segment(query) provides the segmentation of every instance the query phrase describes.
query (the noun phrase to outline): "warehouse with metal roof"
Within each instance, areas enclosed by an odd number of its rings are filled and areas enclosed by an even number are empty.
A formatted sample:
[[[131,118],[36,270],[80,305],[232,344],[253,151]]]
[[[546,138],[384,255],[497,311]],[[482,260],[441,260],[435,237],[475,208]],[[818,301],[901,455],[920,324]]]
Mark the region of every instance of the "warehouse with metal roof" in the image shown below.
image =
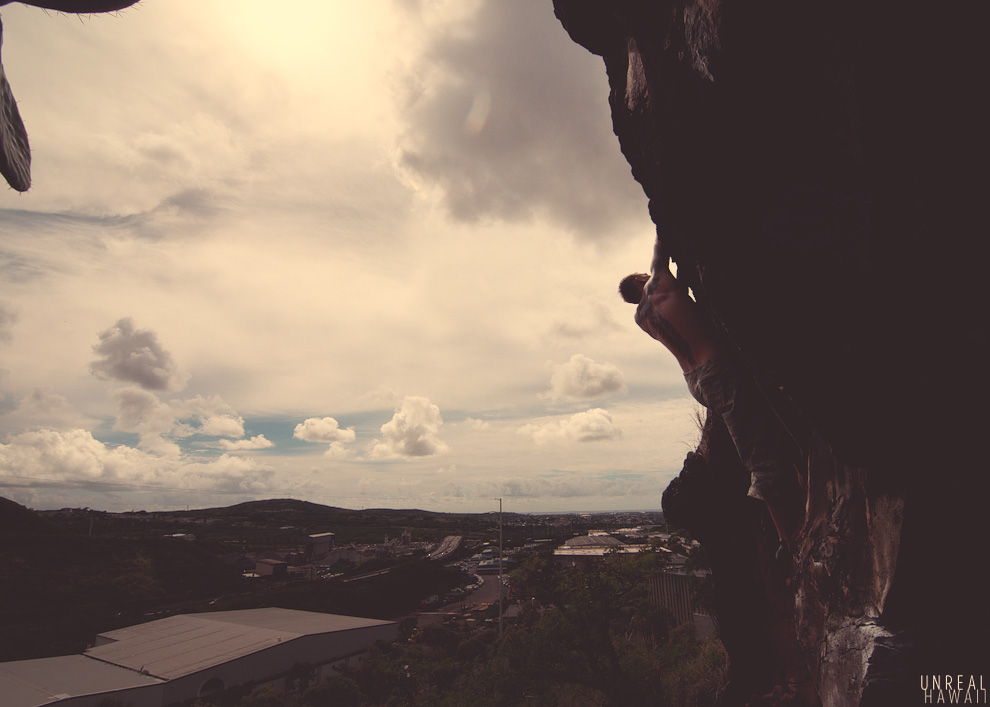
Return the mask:
[[[393,641],[398,631],[396,622],[275,608],[179,615],[100,634],[94,646],[81,655],[0,663],[0,692],[7,707],[39,707],[58,700],[60,707],[93,707],[108,698],[124,701],[136,707],[165,707],[187,699],[210,695],[236,685],[274,683],[280,688],[293,665],[302,664],[314,667],[316,682],[330,677],[336,667],[357,661],[377,640]]]

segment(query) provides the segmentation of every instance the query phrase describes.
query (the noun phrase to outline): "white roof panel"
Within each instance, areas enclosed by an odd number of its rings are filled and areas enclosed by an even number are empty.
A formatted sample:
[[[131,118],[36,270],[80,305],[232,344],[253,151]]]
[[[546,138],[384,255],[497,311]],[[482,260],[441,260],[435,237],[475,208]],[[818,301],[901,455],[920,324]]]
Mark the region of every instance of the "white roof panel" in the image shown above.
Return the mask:
[[[35,707],[69,697],[96,694],[149,685],[160,684],[161,680],[129,670],[90,659],[82,655],[65,656],[0,663],[0,698],[4,707]]]
[[[105,633],[100,636],[113,642],[87,649],[86,656],[166,679],[171,679],[209,668],[301,636],[364,628],[393,623],[379,620],[274,608],[178,615]]]
[[[203,613],[192,615],[216,621],[221,621],[256,627],[295,632],[300,635],[317,634],[391,624],[395,622],[367,618],[278,608],[253,609]]]

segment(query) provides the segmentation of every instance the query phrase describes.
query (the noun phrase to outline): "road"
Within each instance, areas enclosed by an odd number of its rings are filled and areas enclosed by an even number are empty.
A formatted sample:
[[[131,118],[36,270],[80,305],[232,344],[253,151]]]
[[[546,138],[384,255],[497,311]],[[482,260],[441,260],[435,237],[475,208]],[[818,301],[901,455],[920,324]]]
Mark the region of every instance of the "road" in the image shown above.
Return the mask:
[[[484,575],[484,582],[481,587],[470,594],[457,600],[448,603],[434,610],[412,613],[418,620],[418,624],[420,628],[439,622],[448,617],[460,614],[486,604],[497,603],[499,599],[499,579],[497,575]]]
[[[446,536],[443,540],[438,548],[429,554],[429,559],[436,560],[441,560],[453,553],[460,545],[463,536]]]

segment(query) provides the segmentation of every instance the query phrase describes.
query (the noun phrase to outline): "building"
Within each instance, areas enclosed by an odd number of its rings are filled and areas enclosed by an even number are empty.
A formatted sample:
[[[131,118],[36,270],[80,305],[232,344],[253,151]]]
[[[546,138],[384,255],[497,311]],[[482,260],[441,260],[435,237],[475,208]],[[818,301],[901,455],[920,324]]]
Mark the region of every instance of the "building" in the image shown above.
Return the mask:
[[[394,641],[398,630],[395,622],[275,608],[261,609],[179,615],[100,634],[94,646],[80,655],[0,663],[0,693],[4,707],[39,707],[57,701],[60,707],[95,707],[105,700],[116,700],[135,707],[168,707],[183,701],[211,695],[234,686],[271,684],[284,689],[286,677],[295,665],[304,663],[314,668],[316,682],[329,678],[341,665],[356,665],[376,640]]]
[[[329,556],[334,547],[335,534],[331,532],[315,534],[308,535],[306,542],[305,554],[308,561],[310,562],[322,560]]]
[[[508,573],[517,568],[518,564],[517,560],[511,557],[504,557],[501,561],[498,559],[488,559],[480,561],[477,566],[476,571],[477,575],[490,574]]]
[[[696,638],[701,641],[705,640],[716,632],[717,626],[714,619],[704,607],[698,606],[695,600],[692,583],[707,576],[709,572],[701,571],[689,573],[676,570],[667,570],[651,576],[649,580],[649,592],[651,607],[667,609],[671,615],[671,625],[675,627],[690,623],[694,626]]]
[[[55,702],[72,707],[92,707],[109,698],[138,707],[158,707],[164,681],[155,677],[97,661],[82,655],[70,655],[57,657],[0,663],[0,691],[5,706],[12,707],[37,707]]]
[[[600,560],[613,553],[635,553],[641,551],[647,547],[643,545],[629,545],[605,533],[593,532],[586,535],[569,539],[561,546],[554,550],[554,558],[558,565],[566,567],[577,566]]]
[[[257,559],[255,563],[255,573],[259,576],[269,576],[276,580],[284,580],[288,579],[288,563],[283,561],[268,559]]]

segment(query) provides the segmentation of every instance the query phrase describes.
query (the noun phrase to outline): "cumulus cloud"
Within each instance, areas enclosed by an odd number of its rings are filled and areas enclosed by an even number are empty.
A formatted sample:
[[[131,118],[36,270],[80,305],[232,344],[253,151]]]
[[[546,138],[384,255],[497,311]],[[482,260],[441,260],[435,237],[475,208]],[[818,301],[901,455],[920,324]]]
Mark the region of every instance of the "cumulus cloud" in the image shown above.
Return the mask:
[[[138,485],[150,488],[159,487],[171,490],[198,490],[263,493],[272,490],[273,470],[253,460],[223,455],[210,461],[194,461],[159,456],[124,445],[111,447],[94,438],[89,431],[79,429],[70,431],[36,430],[18,435],[6,444],[0,444],[0,472],[19,477],[29,483],[35,478],[40,485],[54,481],[71,482],[96,482],[104,484]]]
[[[351,442],[355,440],[356,434],[353,428],[341,429],[337,420],[332,417],[310,418],[297,425],[294,430],[294,437],[304,441],[318,443]]]
[[[464,420],[464,425],[471,429],[482,431],[490,429],[491,425],[486,421],[469,417]]]
[[[228,451],[243,451],[263,449],[271,447],[275,445],[261,434],[247,439],[231,440],[225,439],[219,441],[219,446]]]
[[[118,406],[114,430],[140,434],[140,448],[176,456],[180,451],[174,440],[197,435],[213,437],[241,438],[244,434],[244,422],[229,406],[216,396],[205,397],[201,396],[168,402],[162,401],[152,392],[140,388],[128,387],[114,391]]]
[[[176,365],[169,352],[164,349],[153,331],[138,329],[130,317],[120,319],[113,326],[99,334],[100,343],[93,347],[98,359],[90,364],[91,373],[101,378],[136,384],[146,390],[178,390],[185,386],[189,376]]]
[[[490,218],[519,222],[540,214],[589,238],[603,239],[625,229],[633,217],[642,217],[646,199],[622,157],[610,127],[607,81],[602,61],[574,43],[554,16],[551,5],[522,0],[479,3],[476,12],[465,12],[460,22],[430,27],[428,13],[419,16],[428,25],[420,31],[428,43],[411,65],[407,85],[412,87],[402,113],[407,123],[400,147],[400,165],[411,173],[411,181],[437,186],[452,216],[467,223]]]
[[[170,407],[175,411],[178,420],[186,421],[183,431],[188,434],[196,434],[207,436],[238,438],[244,436],[244,421],[230,406],[217,396],[198,396],[191,398],[169,402]]]
[[[324,454],[328,457],[336,459],[343,459],[349,457],[351,453],[346,445],[356,440],[356,434],[353,428],[340,428],[337,420],[332,417],[309,418],[296,426],[293,433],[295,438],[308,442],[317,443],[325,443],[330,445]]]
[[[64,397],[60,395],[36,389],[31,394],[19,401],[15,409],[3,417],[2,422],[3,430],[21,432],[31,429],[44,428],[62,430],[77,428],[91,429],[98,421],[82,413]]]
[[[551,374],[550,389],[545,395],[553,400],[562,399],[572,400],[593,398],[626,391],[625,378],[617,367],[608,363],[599,363],[581,354],[574,354],[567,363],[556,366]]]
[[[324,456],[334,459],[346,459],[352,457],[352,451],[346,446],[345,442],[336,441],[329,444],[328,449],[324,452]]]
[[[594,408],[583,412],[577,413],[565,420],[559,420],[541,424],[526,424],[519,428],[519,434],[530,436],[538,443],[565,441],[587,442],[611,440],[621,437],[621,430],[615,426],[609,413],[601,408]]]
[[[158,464],[153,457],[129,447],[109,448],[95,438],[87,431],[79,429],[62,432],[54,430],[37,430],[20,434],[13,438],[9,444],[0,445],[0,469],[12,475],[61,479],[115,481],[123,478],[140,479],[150,472]],[[141,465],[146,461],[151,463],[147,468]]]
[[[118,408],[114,429],[125,432],[137,433],[140,437],[139,447],[168,456],[178,456],[180,452],[178,444],[165,438],[181,434],[181,430],[177,428],[177,417],[175,411],[151,392],[140,388],[129,387],[115,391],[114,396],[117,400]]]
[[[406,396],[391,420],[381,426],[382,440],[374,442],[371,449],[371,456],[376,459],[430,456],[445,453],[449,446],[438,438],[439,429],[443,422],[439,408],[424,397]]]
[[[197,433],[208,436],[235,438],[241,438],[244,434],[243,418],[225,415],[213,415],[201,420],[201,423]]]

